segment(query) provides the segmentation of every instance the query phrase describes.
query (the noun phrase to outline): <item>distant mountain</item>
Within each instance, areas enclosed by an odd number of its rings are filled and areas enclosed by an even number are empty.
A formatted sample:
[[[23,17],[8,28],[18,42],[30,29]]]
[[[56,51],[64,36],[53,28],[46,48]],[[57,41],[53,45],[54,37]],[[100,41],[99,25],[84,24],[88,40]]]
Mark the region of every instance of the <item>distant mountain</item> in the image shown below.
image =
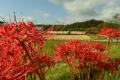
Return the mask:
[[[69,25],[69,26],[76,27],[87,28],[91,27],[95,27],[99,25],[100,24],[105,23],[103,22],[105,21],[92,19],[87,21],[81,22],[77,22]]]
[[[76,30],[74,31],[78,30],[77,31],[81,30],[81,28],[85,28],[96,27],[100,24],[105,23],[103,22],[105,21],[92,19],[87,21],[81,22],[77,22],[72,24],[62,25],[54,25],[54,27],[59,27],[63,26],[65,28],[63,30],[67,31],[65,30],[72,30],[70,31]],[[45,30],[52,26],[53,25],[43,25],[39,24],[35,26],[38,27],[43,27],[44,29]]]
[[[105,22],[101,20],[98,20],[92,19],[87,21],[81,22],[76,22],[72,24],[62,25],[55,25],[54,26],[54,31],[86,31],[88,33],[94,33],[92,34],[97,33],[100,31],[100,27],[102,26],[98,26],[104,24]],[[54,25],[52,25],[39,25],[41,24],[35,26],[39,29],[40,29],[46,30],[50,28],[52,26]],[[42,27],[43,28],[41,28],[41,27]]]
[[[104,22],[105,21],[92,19],[87,21],[82,22],[78,22],[71,24],[67,25],[65,29],[64,30],[77,31],[85,31],[91,28],[97,28],[99,24],[103,24]]]

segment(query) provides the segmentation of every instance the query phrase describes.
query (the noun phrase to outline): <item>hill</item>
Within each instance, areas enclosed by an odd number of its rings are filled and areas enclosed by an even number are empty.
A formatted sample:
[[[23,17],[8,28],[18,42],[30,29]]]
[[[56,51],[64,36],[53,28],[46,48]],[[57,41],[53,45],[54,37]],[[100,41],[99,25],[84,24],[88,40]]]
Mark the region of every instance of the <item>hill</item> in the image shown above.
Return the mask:
[[[81,22],[76,22],[72,24],[62,25],[45,25],[39,24],[35,26],[39,29],[39,28],[43,28],[41,29],[46,30],[50,28],[52,26],[54,26],[54,31],[86,31],[88,33],[98,33],[102,27],[109,27],[116,28],[120,30],[120,24],[116,23],[109,22],[105,22],[101,20],[98,20],[92,19],[87,21]]]

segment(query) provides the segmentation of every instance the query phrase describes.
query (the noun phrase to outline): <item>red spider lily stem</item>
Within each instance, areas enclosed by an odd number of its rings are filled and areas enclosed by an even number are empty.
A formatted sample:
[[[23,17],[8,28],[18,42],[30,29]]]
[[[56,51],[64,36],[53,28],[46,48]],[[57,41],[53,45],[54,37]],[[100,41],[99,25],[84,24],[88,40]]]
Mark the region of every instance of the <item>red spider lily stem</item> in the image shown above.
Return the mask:
[[[40,72],[42,79],[43,80],[45,80],[45,76],[44,73],[40,67]]]
[[[78,78],[81,80],[80,69],[79,71]],[[77,74],[76,73],[76,75],[77,75]]]
[[[84,73],[82,71],[82,80],[84,80]]]
[[[85,76],[86,79],[84,80],[88,80],[88,76],[87,78],[88,74],[86,71]]]
[[[83,67],[82,72],[82,80],[84,80],[84,67]],[[83,63],[82,65],[83,66]]]
[[[90,64],[89,64],[87,76],[87,80],[90,80]]]
[[[39,69],[42,79],[42,80],[46,80],[45,79],[44,71],[40,68],[39,67],[40,71]],[[30,43],[28,43],[31,50],[34,52],[34,51],[31,46]]]
[[[85,71],[84,76],[85,76],[83,80],[90,80],[88,78],[89,74],[89,70],[88,72]],[[85,70],[84,67],[83,68],[83,72]],[[86,64],[85,65],[86,67]]]
[[[74,80],[74,75],[73,74],[71,65],[69,63],[69,69],[71,76],[71,80]]]
[[[65,58],[68,64],[69,70],[71,76],[71,80],[74,80],[74,76],[72,71],[72,67],[69,62],[68,63],[67,57]]]
[[[108,54],[110,57],[110,44],[111,42],[109,37],[108,44]]]
[[[34,79],[32,80],[36,80],[36,75],[34,73]]]
[[[17,39],[20,43],[25,51],[26,54],[33,65],[34,65],[34,61],[32,59],[28,50],[25,46],[24,42]],[[36,70],[36,72],[40,80],[43,80],[38,70]]]
[[[102,80],[102,76],[100,72],[100,80]]]
[[[29,75],[31,80],[33,80],[32,74]]]
[[[78,76],[80,80],[81,80],[81,73],[79,68],[79,72]]]
[[[81,69],[79,69],[79,75],[78,76],[80,80],[81,80]],[[79,59],[79,61],[79,66],[81,63]]]
[[[69,65],[69,69],[71,76],[71,80],[74,80],[74,77],[72,71],[71,65]]]
[[[98,76],[98,80],[102,80],[102,76],[100,72],[98,72],[97,75]]]
[[[16,17],[16,13],[14,11],[14,22],[17,23]]]

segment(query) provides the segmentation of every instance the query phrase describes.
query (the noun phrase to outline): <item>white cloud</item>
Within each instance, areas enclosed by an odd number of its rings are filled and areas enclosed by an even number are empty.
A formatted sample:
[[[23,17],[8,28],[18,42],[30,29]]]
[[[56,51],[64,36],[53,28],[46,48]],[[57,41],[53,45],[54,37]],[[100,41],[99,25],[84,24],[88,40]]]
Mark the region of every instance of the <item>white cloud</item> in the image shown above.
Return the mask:
[[[116,13],[120,13],[120,6],[118,5],[117,4],[117,3],[110,1],[112,2],[110,2],[104,6],[104,10],[103,8],[102,11],[101,10],[100,15],[97,16],[96,19],[108,20],[112,18],[112,16],[116,14]]]
[[[40,17],[45,18],[49,18],[51,15],[49,13],[45,13],[39,10],[35,10],[34,13]]]
[[[62,4],[64,8],[68,13],[69,14],[65,17],[64,18],[63,20],[67,23],[69,23],[78,21],[82,21],[94,18],[96,19],[105,20],[111,19],[114,14],[119,13],[120,13],[120,0],[50,0],[51,2],[56,4],[59,5],[57,4]]]

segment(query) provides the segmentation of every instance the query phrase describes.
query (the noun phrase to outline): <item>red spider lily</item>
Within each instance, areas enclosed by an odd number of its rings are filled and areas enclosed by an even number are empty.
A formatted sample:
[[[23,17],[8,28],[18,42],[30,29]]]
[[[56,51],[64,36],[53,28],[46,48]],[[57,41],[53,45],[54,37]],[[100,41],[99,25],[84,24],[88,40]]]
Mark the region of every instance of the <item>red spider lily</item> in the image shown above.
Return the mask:
[[[116,58],[115,61],[115,65],[119,65],[120,63],[120,59]]]
[[[77,58],[82,62],[87,61],[93,61],[106,59],[106,58],[103,53],[102,53],[105,49],[105,47],[103,45],[99,44],[90,44],[82,43],[78,41],[69,41],[68,43],[61,45],[57,48],[56,58],[58,59],[58,60],[67,58],[71,57],[72,59],[72,57]],[[102,51],[102,52],[98,52],[98,50],[101,51]]]
[[[100,36],[103,35],[107,36],[109,38],[108,43],[107,49],[108,51],[109,57],[110,55],[110,46],[111,40],[112,42],[114,37],[115,39],[116,37],[117,43],[120,37],[120,32],[119,32],[116,30],[112,28],[106,28],[104,27],[99,34]]]
[[[57,61],[62,60],[66,63],[68,64],[69,68],[70,68],[70,72],[74,72],[75,70],[73,69],[76,69],[80,71],[81,70],[86,70],[82,72],[84,72],[87,71],[90,75],[89,71],[90,73],[90,69],[89,69],[90,67],[98,69],[98,71],[106,70],[106,71],[110,70],[111,71],[116,71],[116,67],[113,64],[111,60],[111,62],[107,60],[110,60],[109,56],[105,55],[104,54],[105,49],[106,49],[104,45],[96,43],[94,44],[82,43],[79,41],[72,41],[72,40],[62,45],[58,46],[56,56]],[[72,68],[73,71],[71,71]],[[72,77],[71,77],[72,79],[74,78]],[[72,73],[71,76],[73,75]]]
[[[120,33],[116,30],[112,28],[105,28],[105,27],[101,30],[100,35],[104,35],[109,37],[110,40],[113,40],[114,37],[118,40],[120,36]]]
[[[45,55],[41,55],[39,52],[39,50],[41,50],[45,41],[46,41],[46,37],[43,33],[43,32],[38,30],[34,28],[34,24],[32,22],[28,22],[27,25],[23,22],[19,22],[15,23],[12,23],[0,26],[0,38],[1,36],[0,43],[0,76],[0,80],[25,80],[26,76],[31,76],[31,80],[32,79],[34,78],[35,80],[36,76],[35,75],[37,74],[39,76],[40,80],[45,80],[44,76],[45,72],[45,67],[48,66],[48,68],[54,64],[54,59],[52,57]],[[39,49],[35,47],[39,45]],[[31,74],[34,74],[34,77],[32,77]]]
[[[96,43],[91,45],[93,46],[92,47],[96,49],[96,50],[101,52],[105,51],[106,47],[102,44]]]
[[[98,62],[100,63],[96,64],[97,69],[100,70],[105,70],[114,72],[117,71],[117,68],[114,66],[115,65],[110,62]]]

